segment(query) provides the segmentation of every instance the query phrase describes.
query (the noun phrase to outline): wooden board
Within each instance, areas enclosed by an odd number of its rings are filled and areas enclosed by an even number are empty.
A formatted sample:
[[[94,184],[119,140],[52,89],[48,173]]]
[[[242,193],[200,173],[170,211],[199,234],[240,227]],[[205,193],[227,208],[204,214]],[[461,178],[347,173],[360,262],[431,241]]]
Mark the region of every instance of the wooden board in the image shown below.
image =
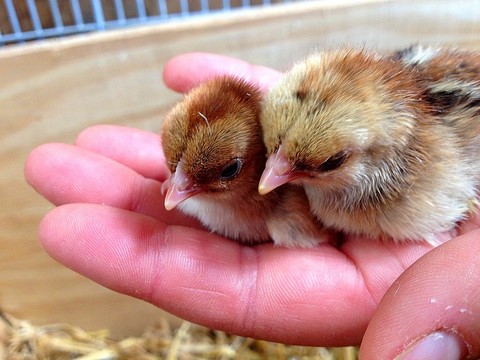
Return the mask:
[[[161,314],[156,308],[137,300],[111,292],[57,264],[44,253],[37,243],[37,227],[41,218],[52,206],[28,187],[23,176],[23,165],[26,155],[37,145],[50,141],[71,142],[79,132],[90,125],[102,123],[122,124],[158,132],[163,115],[179,97],[162,85],[162,66],[171,56],[188,51],[205,51],[225,54],[285,70],[291,63],[318,48],[338,46],[347,43],[383,48],[398,48],[417,42],[454,45],[480,49],[480,2],[424,0],[410,1],[350,1],[312,1],[258,10],[239,11],[233,15],[224,14],[202,19],[69,38],[0,49],[0,306],[17,316],[39,323],[60,321],[73,323],[88,329],[110,328],[116,336],[135,334]]]

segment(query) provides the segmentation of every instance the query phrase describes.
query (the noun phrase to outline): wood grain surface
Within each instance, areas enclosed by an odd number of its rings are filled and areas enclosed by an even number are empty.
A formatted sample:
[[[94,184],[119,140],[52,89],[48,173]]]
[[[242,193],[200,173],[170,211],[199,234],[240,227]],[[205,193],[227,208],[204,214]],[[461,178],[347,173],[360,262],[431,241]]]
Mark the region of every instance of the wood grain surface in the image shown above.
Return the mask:
[[[23,163],[30,150],[45,142],[72,142],[81,130],[91,125],[101,123],[120,124],[158,132],[162,117],[180,96],[166,89],[162,82],[162,66],[171,56],[190,51],[205,51],[225,54],[280,69],[286,69],[296,60],[317,49],[352,44],[376,48],[400,48],[415,42],[452,45],[480,49],[480,1],[419,0],[415,1],[351,1],[312,1],[219,15],[205,18],[153,26],[79,36],[0,49],[0,307],[18,317],[27,318],[35,323],[68,322],[89,329],[110,328],[115,336],[134,335],[164,313],[146,303],[114,293],[70,271],[49,258],[37,244],[37,229],[40,218],[53,207],[26,184],[23,174]]]

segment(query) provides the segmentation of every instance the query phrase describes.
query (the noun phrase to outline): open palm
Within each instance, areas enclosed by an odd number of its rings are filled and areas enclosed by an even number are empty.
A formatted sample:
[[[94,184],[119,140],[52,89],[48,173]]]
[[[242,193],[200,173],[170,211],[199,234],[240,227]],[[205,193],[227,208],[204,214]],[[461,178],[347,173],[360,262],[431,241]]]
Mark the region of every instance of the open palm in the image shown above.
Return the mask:
[[[394,281],[411,265],[432,248],[427,244],[386,244],[359,238],[347,238],[340,249],[323,244],[314,249],[285,249],[268,244],[253,247],[243,246],[204,230],[198,223],[177,212],[167,212],[164,208],[160,188],[168,173],[157,134],[116,126],[97,126],[82,131],[74,145],[60,144],[45,144],[32,151],[26,163],[26,177],[35,189],[57,206],[45,216],[40,227],[40,238],[45,249],[56,259],[72,269],[111,289],[145,300],[185,319],[210,327],[242,335],[282,342],[309,345],[345,345],[360,344],[370,321],[382,298],[390,287],[391,296],[410,296]],[[229,58],[205,54],[189,54],[174,59],[166,66],[164,76],[167,85],[178,91],[185,91],[209,77],[228,72],[257,83],[265,89],[281,75],[277,72]],[[441,252],[443,247],[454,247],[464,257],[479,253],[477,218],[462,227],[461,231],[470,234],[456,239],[431,252]],[[435,296],[419,286],[418,293],[441,301],[441,293]],[[476,268],[474,284],[478,284],[480,260],[471,259]],[[386,342],[398,334],[385,329]],[[400,350],[392,346],[385,354],[391,356]],[[412,269],[410,277],[423,271]]]

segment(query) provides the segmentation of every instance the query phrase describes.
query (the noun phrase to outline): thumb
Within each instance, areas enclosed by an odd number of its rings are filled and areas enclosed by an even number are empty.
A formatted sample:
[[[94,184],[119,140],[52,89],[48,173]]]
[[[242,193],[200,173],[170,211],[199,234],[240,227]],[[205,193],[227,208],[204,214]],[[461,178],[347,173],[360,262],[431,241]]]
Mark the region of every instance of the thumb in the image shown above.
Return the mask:
[[[480,229],[451,240],[431,251],[421,258],[403,273],[390,288],[382,299],[369,324],[363,339],[359,355],[360,359],[450,359],[479,358],[480,352]]]

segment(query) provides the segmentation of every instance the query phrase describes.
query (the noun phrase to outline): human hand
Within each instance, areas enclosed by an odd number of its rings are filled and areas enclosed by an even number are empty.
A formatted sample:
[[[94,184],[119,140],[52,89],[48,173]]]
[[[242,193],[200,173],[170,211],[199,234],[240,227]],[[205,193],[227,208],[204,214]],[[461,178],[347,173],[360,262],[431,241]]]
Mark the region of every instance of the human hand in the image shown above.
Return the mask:
[[[480,233],[478,229],[480,221],[478,214],[463,229],[464,234],[441,245],[422,257],[402,274],[390,287],[375,311],[362,341],[360,359],[392,359],[401,352],[406,353],[398,360],[437,359],[478,359],[480,354],[480,294],[479,290],[480,274],[480,263],[478,255]]]
[[[161,183],[168,175],[157,135],[133,129],[111,126],[95,126],[80,133],[75,145],[57,144],[42,145],[30,154],[25,169],[27,179],[37,191],[58,206],[47,214],[40,225],[40,240],[50,255],[72,269],[111,289],[145,300],[183,318],[213,328],[242,335],[295,344],[333,346],[359,344],[372,317],[361,348],[365,359],[392,358],[414,340],[435,330],[454,327],[471,347],[471,354],[480,354],[480,341],[472,335],[478,333],[478,282],[480,261],[478,257],[478,218],[460,229],[464,235],[432,251],[402,275],[380,303],[385,292],[406,269],[431,249],[427,244],[382,244],[351,237],[338,249],[325,244],[313,249],[287,249],[264,245],[253,247],[243,246],[202,230],[198,223],[176,212],[165,211],[160,193]],[[217,74],[234,74],[259,83],[265,89],[281,75],[277,72],[229,58],[205,54],[188,54],[173,59],[165,67],[164,78],[168,86],[177,91],[184,91]],[[439,317],[441,308],[430,312],[432,298],[443,301],[465,311]],[[423,281],[418,284],[415,274],[421,274]],[[444,264],[442,271],[434,264]]]

